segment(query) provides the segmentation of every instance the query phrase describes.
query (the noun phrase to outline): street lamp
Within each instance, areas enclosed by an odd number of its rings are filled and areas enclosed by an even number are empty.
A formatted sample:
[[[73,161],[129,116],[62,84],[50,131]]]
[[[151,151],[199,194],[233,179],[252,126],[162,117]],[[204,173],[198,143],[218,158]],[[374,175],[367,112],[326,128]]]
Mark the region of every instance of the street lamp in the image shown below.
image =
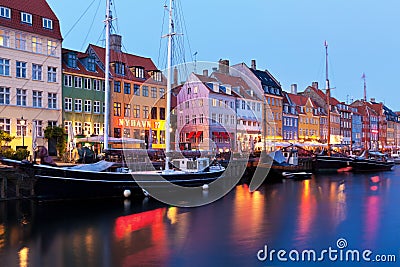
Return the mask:
[[[24,129],[26,124],[26,119],[25,121],[22,115],[20,122],[21,127],[22,139],[22,144],[23,148],[25,148],[24,141],[24,137],[25,137],[24,133]]]

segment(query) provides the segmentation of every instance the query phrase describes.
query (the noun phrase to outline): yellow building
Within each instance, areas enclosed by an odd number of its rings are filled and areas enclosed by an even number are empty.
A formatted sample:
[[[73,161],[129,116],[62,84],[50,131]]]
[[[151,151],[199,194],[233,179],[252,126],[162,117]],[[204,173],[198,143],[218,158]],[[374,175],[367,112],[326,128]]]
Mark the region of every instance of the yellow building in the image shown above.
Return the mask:
[[[34,1],[21,0],[19,1],[8,1],[4,4],[0,4],[0,122],[0,128],[16,138],[7,145],[14,149],[24,146],[30,150],[32,156],[32,127],[35,120],[38,137],[37,146],[49,146],[49,155],[56,155],[55,144],[50,141],[50,146],[44,138],[44,129],[48,126],[61,125],[61,46],[62,38],[58,19],[45,0]]]

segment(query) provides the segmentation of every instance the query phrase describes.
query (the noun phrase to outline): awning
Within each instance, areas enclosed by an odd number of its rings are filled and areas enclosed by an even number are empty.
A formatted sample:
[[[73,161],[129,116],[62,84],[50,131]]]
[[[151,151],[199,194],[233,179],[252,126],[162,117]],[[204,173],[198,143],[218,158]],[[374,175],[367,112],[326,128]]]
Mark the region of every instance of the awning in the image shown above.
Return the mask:
[[[213,132],[213,134],[215,137],[219,137],[219,135],[220,137],[219,132]]]
[[[225,132],[220,132],[220,134],[223,138],[228,139],[229,138],[229,134]]]
[[[193,135],[197,132],[190,132],[187,137],[189,139],[193,137]]]
[[[201,136],[203,132],[202,131],[198,131],[195,136],[197,138],[199,138]]]

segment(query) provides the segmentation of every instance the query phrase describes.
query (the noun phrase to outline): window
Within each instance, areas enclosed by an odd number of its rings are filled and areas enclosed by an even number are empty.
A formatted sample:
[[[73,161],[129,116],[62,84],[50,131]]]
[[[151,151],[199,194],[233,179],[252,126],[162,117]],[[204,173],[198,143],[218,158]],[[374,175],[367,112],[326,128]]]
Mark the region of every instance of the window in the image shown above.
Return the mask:
[[[161,108],[160,106],[160,120],[165,120],[165,108]]]
[[[28,63],[24,62],[16,61],[16,77],[19,78],[26,78],[26,64]]]
[[[48,67],[48,82],[56,82],[57,80],[57,68],[55,67]]]
[[[41,52],[42,54],[42,43],[40,38],[36,37],[32,37],[31,41],[32,43],[32,52],[40,54]]]
[[[17,33],[15,35],[15,48],[21,50],[26,50],[26,38],[25,34]]]
[[[116,62],[115,65],[115,72],[116,74],[124,76],[125,74],[125,64],[120,62]]]
[[[98,91],[100,91],[100,80],[94,79],[93,82],[93,90]]]
[[[129,83],[124,83],[124,94],[131,94],[131,84]]]
[[[100,101],[94,101],[93,107],[93,111],[94,113],[99,114],[100,112]]]
[[[192,124],[196,125],[197,123],[197,119],[196,115],[192,115]]]
[[[57,107],[57,94],[55,93],[48,93],[48,108],[51,109],[56,109]]]
[[[105,104],[103,101],[102,106],[102,113],[105,114]]]
[[[11,10],[9,8],[5,7],[0,7],[0,17],[6,18],[10,19],[11,17]]]
[[[136,67],[135,70],[135,77],[138,78],[144,78],[144,68],[140,67]]]
[[[152,76],[154,80],[158,82],[162,82],[162,75],[161,71],[154,71]]]
[[[134,95],[140,96],[140,86],[138,84],[134,84]]]
[[[0,58],[0,75],[5,76],[10,76],[10,60],[2,58]]]
[[[148,119],[149,117],[149,107],[147,106],[143,106],[143,117],[144,119]]]
[[[160,96],[161,99],[165,99],[165,89],[164,88],[160,88],[159,90]]]
[[[129,104],[125,104],[124,107],[124,116],[126,117],[130,117],[131,115],[131,105]]]
[[[218,123],[221,124],[223,123],[223,116],[224,115],[220,114],[218,116]]]
[[[64,78],[64,86],[67,87],[72,87],[72,76],[70,75],[65,75]]]
[[[33,102],[31,103],[33,103],[33,107],[42,107],[42,91],[35,91],[35,89],[32,93]]]
[[[17,100],[16,102],[17,106],[26,106],[27,90],[23,89],[17,89]]]
[[[6,105],[10,104],[10,88],[4,87],[0,87],[0,105]]]
[[[148,91],[148,86],[142,86],[142,96],[148,97],[149,92]]]
[[[21,13],[21,22],[29,24],[32,24],[32,15],[28,13],[22,12]]]
[[[82,123],[80,122],[75,122],[74,128],[75,134],[75,135],[79,135],[82,134]]]
[[[100,135],[100,123],[94,123],[93,130],[93,134],[96,135]]]
[[[38,80],[38,81],[42,80],[42,65],[34,64],[32,64],[32,80]]]
[[[233,115],[231,115],[231,125],[235,125],[235,116]]]
[[[82,112],[82,99],[75,99],[74,104],[74,108],[75,112]]]
[[[157,88],[156,87],[152,87],[151,90],[151,97],[153,98],[157,98]]]
[[[187,90],[187,94],[191,94],[191,87],[188,87]]]
[[[27,132],[27,124],[25,119],[23,123],[21,123],[22,121],[21,119],[17,119],[17,136],[26,136]]]
[[[121,138],[121,128],[114,128],[114,137],[119,138]]]
[[[0,30],[0,46],[9,47],[10,45],[10,41],[9,43],[10,37],[10,35],[8,31],[1,29]]]
[[[135,105],[134,108],[133,112],[134,112],[133,116],[135,117],[133,118],[140,118],[140,105]]]
[[[216,114],[214,113],[212,113],[212,119],[211,123],[214,124],[216,123]]]
[[[212,99],[212,106],[216,107],[217,105],[217,99]]]
[[[152,107],[151,110],[151,119],[157,119],[157,107]]]
[[[129,138],[130,136],[130,132],[131,132],[129,128],[125,128],[124,131],[124,137]]]
[[[87,113],[91,113],[91,105],[92,107],[91,102],[91,100],[85,100],[84,103],[84,112]]]
[[[11,119],[4,118],[0,118],[0,130],[2,130],[7,133],[10,134],[11,134]]]
[[[82,77],[80,77],[74,76],[74,87],[77,88],[82,88]]]
[[[202,114],[200,114],[199,120],[199,124],[203,124],[204,122],[204,115]]]
[[[53,29],[53,22],[52,20],[47,18],[43,18],[42,20],[43,26],[43,28],[47,29],[51,29],[49,30]]]
[[[121,116],[121,103],[119,102],[114,102],[114,116]]]
[[[189,115],[185,115],[185,123],[188,124],[190,123],[190,119]]]
[[[72,53],[68,53],[67,64],[70,68],[77,68],[77,56],[76,54],[71,52]]]
[[[89,57],[87,63],[87,69],[90,71],[94,72],[96,71],[96,67],[95,60],[93,57]]]
[[[244,110],[246,109],[246,102],[243,100],[241,100],[241,109]]]
[[[56,51],[57,43],[54,41],[48,40],[47,45],[47,54],[52,56],[56,56]]]
[[[91,122],[84,122],[84,127],[83,132],[84,130],[83,134],[86,136],[92,135],[91,134]]]
[[[72,111],[72,98],[65,97],[64,100],[64,110],[67,111]]]
[[[84,78],[84,89],[91,90],[91,86],[92,88],[91,83],[91,79],[89,78]]]
[[[38,137],[42,137],[44,136],[43,131],[43,121],[39,120],[34,120],[35,123],[36,121],[36,133]]]
[[[121,82],[119,81],[115,81],[114,84],[114,92],[120,93],[121,91]]]

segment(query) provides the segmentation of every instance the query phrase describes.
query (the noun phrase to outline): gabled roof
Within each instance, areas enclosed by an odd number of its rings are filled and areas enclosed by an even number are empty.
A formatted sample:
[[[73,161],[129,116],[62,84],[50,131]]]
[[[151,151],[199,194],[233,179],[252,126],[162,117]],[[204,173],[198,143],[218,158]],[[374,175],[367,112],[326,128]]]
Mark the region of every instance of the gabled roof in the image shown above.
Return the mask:
[[[298,106],[306,106],[306,104],[308,99],[309,98],[301,95],[288,93],[287,94],[295,105]]]
[[[252,90],[246,82],[240,77],[233,76],[219,72],[213,72],[210,77],[214,77],[217,80],[222,84],[226,85],[230,85],[232,88],[232,93],[236,93],[239,97],[243,97],[247,99],[260,100],[260,99],[256,94],[254,91],[252,95],[248,92]],[[236,92],[236,88],[238,89]]]
[[[312,86],[309,86],[305,89],[311,90],[316,93],[319,97],[325,101],[326,104],[327,97],[325,93],[320,89],[318,89]],[[335,106],[341,103],[335,98],[331,96],[330,99],[330,105]]]
[[[122,52],[117,52],[113,50],[110,50],[110,63],[117,62],[124,63],[126,68],[124,76],[116,75],[114,68],[110,68],[110,72],[113,77],[122,77],[130,80],[142,82],[151,78],[148,71],[158,70],[154,63],[153,63],[152,59],[135,55]],[[90,44],[88,48],[93,50],[101,62],[105,65],[105,48]],[[128,68],[130,67],[143,67],[145,71],[145,79],[136,78]]]
[[[4,27],[15,29],[21,31],[28,32],[40,35],[57,39],[62,41],[62,36],[60,30],[59,22],[57,17],[48,4],[46,0],[0,0],[0,6],[10,8],[11,12],[11,19],[0,17],[0,25]],[[32,15],[32,24],[22,23],[21,20],[21,12],[28,13]],[[47,29],[43,28],[43,24],[42,19],[45,18],[52,19],[53,29]]]
[[[250,68],[250,69],[257,78],[261,81],[261,85],[265,93],[275,95],[282,96],[282,89],[280,83],[272,76],[268,70],[263,71]],[[279,89],[277,93],[275,91],[271,92],[267,90],[270,87]]]
[[[94,72],[87,70],[87,68],[83,65],[81,60],[79,59],[83,59],[89,56],[87,53],[84,53],[68,49],[62,49],[62,54],[72,52],[76,53],[78,58],[77,63],[77,68],[70,68],[64,60],[62,60],[62,66],[63,72],[73,73],[74,74],[88,76],[92,76],[102,78],[103,78],[103,80],[105,75],[103,70],[96,64],[95,65],[95,70]]]

